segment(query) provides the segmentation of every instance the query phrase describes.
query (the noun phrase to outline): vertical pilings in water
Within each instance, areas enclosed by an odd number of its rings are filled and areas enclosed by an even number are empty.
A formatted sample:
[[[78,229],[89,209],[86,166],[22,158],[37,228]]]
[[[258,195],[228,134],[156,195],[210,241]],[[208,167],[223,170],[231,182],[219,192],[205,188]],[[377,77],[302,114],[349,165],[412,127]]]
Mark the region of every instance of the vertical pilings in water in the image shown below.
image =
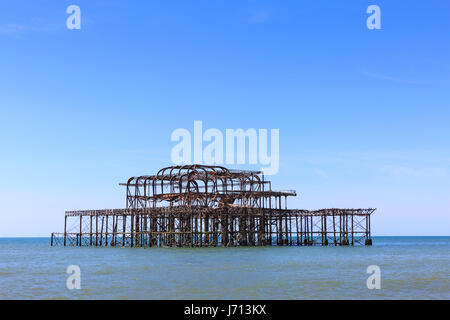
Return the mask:
[[[194,247],[211,246],[263,246],[267,245],[288,246],[325,246],[332,245],[351,246],[359,244],[372,245],[370,230],[370,215],[375,209],[328,209],[312,211],[304,210],[233,208],[189,208],[187,212],[184,208],[172,208],[168,209],[154,208],[140,211],[116,209],[112,210],[80,211],[66,215],[64,233],[51,233],[51,245],[88,246],[190,246]]]
[[[66,246],[67,230],[67,215],[65,216],[64,225],[64,246]]]

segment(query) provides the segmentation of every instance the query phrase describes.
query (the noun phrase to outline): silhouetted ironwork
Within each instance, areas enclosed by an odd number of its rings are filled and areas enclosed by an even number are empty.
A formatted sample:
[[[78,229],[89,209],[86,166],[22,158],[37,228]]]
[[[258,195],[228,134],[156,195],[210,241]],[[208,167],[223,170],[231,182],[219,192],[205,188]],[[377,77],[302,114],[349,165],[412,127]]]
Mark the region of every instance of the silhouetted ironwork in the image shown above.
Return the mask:
[[[262,172],[230,170],[221,166],[189,165],[163,168],[156,175],[133,177],[120,185],[126,187],[126,209],[115,209],[68,211],[65,215],[64,233],[51,233],[51,245],[78,246],[185,246],[198,247],[209,246],[320,245],[339,245],[372,244],[370,229],[370,216],[377,209],[327,209],[313,210],[287,209],[287,197],[296,196],[296,190],[273,191],[270,181],[265,180]]]

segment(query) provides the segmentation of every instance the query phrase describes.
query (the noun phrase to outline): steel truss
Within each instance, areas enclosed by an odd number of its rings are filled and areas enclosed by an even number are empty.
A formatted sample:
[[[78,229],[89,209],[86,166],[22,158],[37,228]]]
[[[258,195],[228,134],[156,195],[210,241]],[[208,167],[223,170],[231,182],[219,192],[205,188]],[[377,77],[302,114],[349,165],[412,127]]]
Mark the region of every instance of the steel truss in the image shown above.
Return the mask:
[[[51,233],[51,245],[78,246],[166,246],[171,247],[238,246],[254,246],[277,245],[282,246],[341,245],[372,244],[370,229],[370,216],[377,209],[329,209],[311,210],[287,209],[287,197],[296,195],[296,191],[272,191],[271,182],[266,180],[260,171],[236,171],[216,166],[193,165],[162,168],[156,175],[150,176],[132,177],[127,182],[119,185],[126,186],[126,209],[117,209],[66,211],[64,233]]]

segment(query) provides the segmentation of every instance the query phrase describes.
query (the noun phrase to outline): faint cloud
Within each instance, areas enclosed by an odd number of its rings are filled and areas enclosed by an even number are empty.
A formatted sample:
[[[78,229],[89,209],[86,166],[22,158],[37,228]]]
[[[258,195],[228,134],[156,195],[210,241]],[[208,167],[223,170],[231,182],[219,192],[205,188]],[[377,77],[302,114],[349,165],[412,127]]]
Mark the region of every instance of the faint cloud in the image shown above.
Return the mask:
[[[308,167],[308,171],[317,176],[327,179],[334,178],[337,172],[341,173],[351,174],[355,172],[366,175],[380,175],[398,178],[431,179],[437,179],[447,181],[450,170],[450,159],[447,152],[424,150],[419,152],[397,151],[369,151],[361,152],[349,151],[333,152],[315,151],[311,150],[304,156],[294,155],[282,157],[285,161],[288,160]],[[330,172],[334,173],[330,176]]]
[[[447,171],[443,168],[417,168],[405,166],[395,165],[384,165],[378,168],[380,172],[399,178],[404,177],[426,178],[435,177],[440,178],[445,177]]]
[[[25,25],[13,24],[9,24],[5,26],[0,26],[0,33],[1,35],[12,36],[16,36],[21,34],[25,32],[30,28]]]
[[[369,72],[364,70],[360,72],[362,73],[361,74],[365,76],[382,80],[385,80],[399,83],[410,84],[427,84],[430,82],[420,80],[405,78],[393,76],[377,73]]]
[[[326,172],[320,169],[315,169],[314,168],[313,173],[323,178],[328,179],[328,176]]]
[[[0,35],[14,37],[20,37],[26,34],[31,33],[54,33],[62,29],[61,24],[49,23],[41,19],[35,18],[29,23],[22,24],[20,23],[11,23],[1,26],[0,27]]]

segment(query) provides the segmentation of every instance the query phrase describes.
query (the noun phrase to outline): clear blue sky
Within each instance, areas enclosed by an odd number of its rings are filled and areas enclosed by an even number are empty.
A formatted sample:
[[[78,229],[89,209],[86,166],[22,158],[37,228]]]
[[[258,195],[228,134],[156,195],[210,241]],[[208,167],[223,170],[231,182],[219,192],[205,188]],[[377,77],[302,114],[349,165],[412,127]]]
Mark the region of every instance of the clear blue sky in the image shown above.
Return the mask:
[[[124,190],[117,185],[133,175],[152,174],[161,167],[170,165],[171,133],[176,128],[192,129],[194,120],[202,120],[205,128],[280,128],[280,172],[272,178],[274,187],[297,190],[300,196],[290,202],[292,207],[312,209],[327,207],[378,207],[373,219],[374,235],[450,235],[450,1],[228,1],[209,0],[169,1],[84,1],[2,0],[0,8],[0,236],[49,236],[50,232],[63,230],[64,210],[125,207]],[[82,30],[68,30],[66,8],[72,4],[80,6],[82,14]],[[371,3],[381,7],[382,30],[368,30],[366,9]]]

